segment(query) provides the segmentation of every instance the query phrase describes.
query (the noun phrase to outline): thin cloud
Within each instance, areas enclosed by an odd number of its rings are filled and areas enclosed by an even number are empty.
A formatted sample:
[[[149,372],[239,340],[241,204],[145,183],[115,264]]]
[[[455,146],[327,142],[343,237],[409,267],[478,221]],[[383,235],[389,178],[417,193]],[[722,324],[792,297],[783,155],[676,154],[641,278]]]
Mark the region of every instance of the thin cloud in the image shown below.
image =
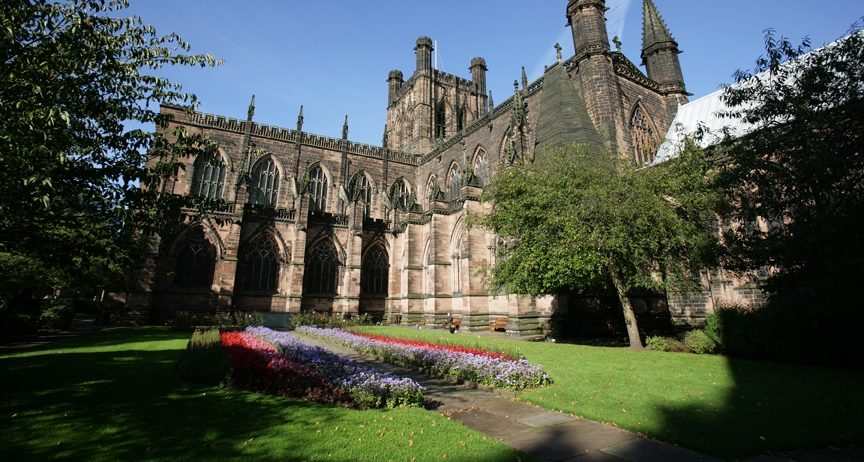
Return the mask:
[[[607,28],[610,38],[617,36],[623,41],[625,38],[625,27],[632,0],[610,0],[607,4],[609,9],[606,14],[607,20]]]
[[[610,38],[617,36],[625,41],[625,27],[632,0],[609,0],[607,3],[608,10],[606,14],[607,22],[607,30]],[[534,66],[529,74],[531,82],[543,75],[546,67],[556,62],[556,52],[554,48],[554,42],[552,42],[540,59]],[[564,48],[565,60],[569,53],[572,53],[572,34],[569,28],[565,28],[559,34],[556,40]]]

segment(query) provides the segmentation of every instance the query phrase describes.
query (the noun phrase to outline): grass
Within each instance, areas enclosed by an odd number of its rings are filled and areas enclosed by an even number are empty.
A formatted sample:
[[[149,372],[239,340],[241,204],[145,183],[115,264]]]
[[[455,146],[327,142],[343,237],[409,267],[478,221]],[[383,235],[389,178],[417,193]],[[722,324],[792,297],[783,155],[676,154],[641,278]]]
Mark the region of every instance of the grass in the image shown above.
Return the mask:
[[[544,407],[615,425],[653,438],[727,458],[746,456],[776,450],[864,444],[864,426],[860,423],[864,412],[864,372],[809,367],[715,356],[657,352],[635,352],[628,349],[517,341],[508,339],[481,337],[467,333],[452,335],[437,331],[387,327],[363,328],[366,332],[434,342],[440,341],[519,352],[533,363],[542,365],[555,382],[552,386],[521,392],[518,398]]]
[[[494,440],[470,430],[435,413],[416,408],[358,411],[230,390],[182,383],[175,378],[175,368],[190,335],[161,328],[125,328],[108,330],[39,347],[0,356],[0,429],[0,460],[166,460],[242,460],[271,461],[282,460],[339,461],[436,460],[497,461],[516,460],[524,456]]]

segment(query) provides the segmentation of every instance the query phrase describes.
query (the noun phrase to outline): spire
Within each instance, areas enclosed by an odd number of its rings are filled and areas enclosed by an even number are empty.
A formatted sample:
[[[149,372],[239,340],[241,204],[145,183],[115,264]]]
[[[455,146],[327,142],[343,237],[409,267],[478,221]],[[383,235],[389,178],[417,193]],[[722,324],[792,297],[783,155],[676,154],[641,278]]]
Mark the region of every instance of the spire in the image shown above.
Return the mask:
[[[495,108],[492,92],[490,89],[488,96],[489,113],[490,112]]]
[[[344,121],[342,129],[342,139],[347,141],[348,137],[348,129],[349,131],[348,122],[348,115],[346,115]]]
[[[526,73],[525,66],[522,66],[522,76],[521,74],[522,81],[522,85],[523,89],[526,89],[528,85],[528,78]]]
[[[677,48],[677,43],[672,36],[667,26],[663,20],[653,1],[654,0],[643,0],[643,53],[650,48],[659,44],[668,43],[672,42]]]
[[[303,127],[304,120],[303,111],[304,109],[302,104],[297,118],[297,130],[298,132],[302,131]]]
[[[255,96],[253,93],[250,104],[248,108],[247,117],[247,121],[252,121],[254,115],[255,109]]]
[[[643,0],[643,36],[642,63],[645,67],[649,78],[662,85],[667,93],[686,93],[683,76],[678,56],[681,52],[678,47],[678,43],[674,39],[652,0]],[[674,104],[670,104],[670,111],[675,109]]]

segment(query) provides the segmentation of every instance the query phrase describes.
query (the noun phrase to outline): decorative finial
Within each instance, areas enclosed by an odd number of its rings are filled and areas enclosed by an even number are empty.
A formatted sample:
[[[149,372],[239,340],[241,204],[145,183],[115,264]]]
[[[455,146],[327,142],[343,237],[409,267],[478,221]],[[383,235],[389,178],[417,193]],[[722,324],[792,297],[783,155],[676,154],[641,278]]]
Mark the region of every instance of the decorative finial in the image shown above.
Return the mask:
[[[514,84],[513,84],[515,93],[516,92],[518,92],[519,88],[519,84],[518,80],[514,80]]]
[[[554,47],[556,51],[556,59],[558,64],[562,63],[563,57],[562,52],[562,48],[560,44],[561,43],[556,43]]]
[[[526,67],[522,66],[522,85],[523,89],[527,88],[528,84],[528,79],[525,68]]]
[[[248,106],[247,120],[250,121],[252,120],[254,115],[255,109],[255,96],[253,93],[251,100],[249,107]]]
[[[342,130],[342,139],[347,141],[348,137],[348,117],[346,114]]]
[[[388,145],[388,124],[385,123],[384,130],[384,132],[382,140],[382,147],[387,149]]]
[[[297,132],[302,131],[303,127],[304,120],[303,111],[304,109],[302,104],[297,118]]]
[[[492,92],[490,89],[488,97],[488,102],[490,110],[494,109],[494,102]]]
[[[613,44],[615,45],[618,52],[621,52],[622,46],[622,42],[620,38],[616,35],[613,39]]]

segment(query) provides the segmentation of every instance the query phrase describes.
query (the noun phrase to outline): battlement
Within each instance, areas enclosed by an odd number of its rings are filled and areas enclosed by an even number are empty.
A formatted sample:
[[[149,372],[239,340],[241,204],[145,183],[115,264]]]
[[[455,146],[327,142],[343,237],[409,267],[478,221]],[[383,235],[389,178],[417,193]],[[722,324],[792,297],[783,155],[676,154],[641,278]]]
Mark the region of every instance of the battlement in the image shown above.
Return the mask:
[[[296,130],[270,125],[252,122],[249,132],[250,136],[275,140],[335,151],[345,150],[349,154],[379,159],[387,158],[391,162],[415,166],[419,164],[418,156],[392,150],[387,148],[349,141],[307,132],[300,132]],[[167,104],[162,104],[162,113],[172,115],[175,122],[195,126],[233,132],[243,134],[246,130],[248,122],[224,116],[200,112],[188,113],[186,108],[179,106]]]

